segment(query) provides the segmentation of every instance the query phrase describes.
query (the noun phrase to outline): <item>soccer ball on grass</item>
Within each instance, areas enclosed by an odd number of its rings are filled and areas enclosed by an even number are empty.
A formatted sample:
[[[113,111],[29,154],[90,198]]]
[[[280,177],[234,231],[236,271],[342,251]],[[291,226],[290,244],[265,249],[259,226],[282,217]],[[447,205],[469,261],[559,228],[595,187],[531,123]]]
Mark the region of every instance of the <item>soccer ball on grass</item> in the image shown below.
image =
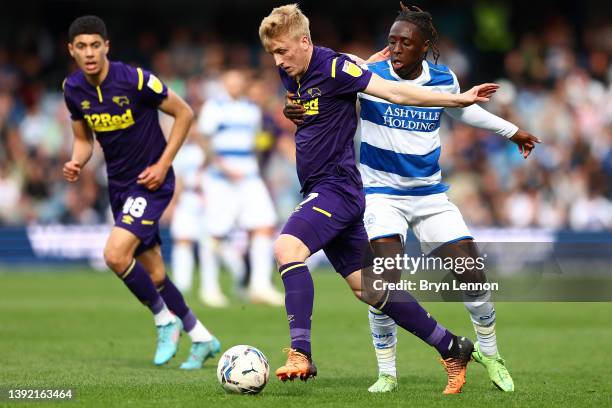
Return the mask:
[[[269,376],[269,365],[265,356],[261,351],[254,347],[246,345],[237,345],[227,350],[220,358],[217,369],[217,376],[220,383],[225,390],[230,393],[255,394],[261,392],[267,383]]]

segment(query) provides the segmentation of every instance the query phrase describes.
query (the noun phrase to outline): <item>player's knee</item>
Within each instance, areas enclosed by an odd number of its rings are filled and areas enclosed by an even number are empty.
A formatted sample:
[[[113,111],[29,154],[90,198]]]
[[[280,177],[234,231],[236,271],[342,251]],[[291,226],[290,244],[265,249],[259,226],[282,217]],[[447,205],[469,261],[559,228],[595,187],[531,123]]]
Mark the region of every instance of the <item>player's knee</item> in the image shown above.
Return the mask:
[[[367,303],[364,298],[363,295],[363,293],[361,289],[352,288],[352,291],[355,297],[359,300],[365,303]]]
[[[308,249],[295,238],[292,239],[282,235],[274,242],[274,256],[278,265],[283,265],[292,262],[302,262],[308,257]]]
[[[109,248],[106,248],[104,252],[104,259],[107,266],[117,274],[122,274],[129,266],[132,259],[131,257]]]
[[[352,292],[355,297],[360,301],[367,304],[372,305],[373,305],[372,301],[368,299],[368,291],[366,290],[367,291],[362,290],[362,286],[361,285],[357,285],[353,282],[350,286]]]

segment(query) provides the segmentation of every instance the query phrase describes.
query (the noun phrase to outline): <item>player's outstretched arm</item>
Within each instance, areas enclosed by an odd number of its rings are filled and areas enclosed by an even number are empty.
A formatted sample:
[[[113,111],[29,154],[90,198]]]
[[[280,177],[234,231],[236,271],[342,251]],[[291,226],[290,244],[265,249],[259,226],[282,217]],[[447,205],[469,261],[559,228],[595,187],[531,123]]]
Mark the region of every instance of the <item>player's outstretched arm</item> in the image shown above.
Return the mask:
[[[524,158],[527,158],[534,148],[536,143],[541,143],[540,139],[526,131],[520,129],[512,123],[491,113],[476,104],[465,108],[457,108],[447,109],[446,112],[453,118],[471,126],[494,132],[509,139],[517,145]]]
[[[77,182],[81,169],[90,160],[94,147],[93,135],[91,130],[85,122],[84,120],[73,120],[72,125],[73,133],[75,137],[72,153],[71,160],[65,163],[63,167],[63,175],[66,180],[70,182]]]
[[[540,139],[526,131],[520,129],[509,139],[517,145],[519,151],[525,159],[529,156],[532,150],[535,149],[535,143],[541,143]]]
[[[168,97],[160,104],[159,109],[170,116],[174,117],[174,122],[169,136],[167,145],[162,155],[157,163],[148,167],[139,175],[137,183],[145,185],[145,187],[151,190],[155,190],[161,186],[165,179],[167,174],[178,151],[185,139],[193,121],[194,115],[192,110],[187,103],[170,89],[168,89]]]
[[[370,82],[364,91],[364,93],[384,99],[396,104],[412,106],[435,107],[463,107],[471,105],[478,102],[487,102],[492,95],[499,87],[499,85],[490,83],[481,84],[472,88],[468,91],[460,94],[440,93],[434,92],[411,85],[393,81],[388,81],[376,75],[372,75]]]

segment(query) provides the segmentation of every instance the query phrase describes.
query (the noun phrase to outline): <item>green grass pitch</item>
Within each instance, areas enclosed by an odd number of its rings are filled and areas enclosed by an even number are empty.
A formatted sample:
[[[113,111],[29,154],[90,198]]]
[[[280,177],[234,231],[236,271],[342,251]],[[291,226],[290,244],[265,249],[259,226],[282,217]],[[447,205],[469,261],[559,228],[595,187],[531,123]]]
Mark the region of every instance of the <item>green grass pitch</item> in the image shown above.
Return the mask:
[[[221,340],[223,350],[238,344],[249,344],[261,349],[270,360],[272,377],[262,395],[246,396],[225,394],[216,379],[216,359],[197,372],[183,372],[177,368],[189,351],[189,339],[184,335],[178,355],[165,367],[154,367],[151,362],[155,345],[155,332],[151,316],[111,274],[76,271],[43,273],[23,270],[18,273],[0,273],[0,387],[4,394],[0,406],[53,406],[148,407],[321,406],[382,407],[405,406],[517,406],[612,406],[612,303],[497,303],[498,323],[497,327],[498,343],[516,382],[516,393],[503,395],[491,385],[483,368],[473,362],[468,368],[468,381],[461,396],[444,396],[445,374],[433,350],[411,335],[401,332],[398,347],[399,390],[389,395],[370,395],[366,388],[376,379],[376,367],[367,320],[366,307],[355,299],[339,277],[328,271],[314,272],[316,295],[313,319],[313,354],[319,370],[319,378],[308,382],[282,383],[273,377],[273,370],[285,361],[281,348],[288,346],[288,327],[284,309],[235,303],[228,309],[205,309],[192,294],[187,298],[198,316]],[[6,398],[6,389],[13,388],[73,388],[76,396],[73,402],[10,403]],[[429,303],[425,306],[440,322],[459,334],[474,336],[467,313],[461,303]]]

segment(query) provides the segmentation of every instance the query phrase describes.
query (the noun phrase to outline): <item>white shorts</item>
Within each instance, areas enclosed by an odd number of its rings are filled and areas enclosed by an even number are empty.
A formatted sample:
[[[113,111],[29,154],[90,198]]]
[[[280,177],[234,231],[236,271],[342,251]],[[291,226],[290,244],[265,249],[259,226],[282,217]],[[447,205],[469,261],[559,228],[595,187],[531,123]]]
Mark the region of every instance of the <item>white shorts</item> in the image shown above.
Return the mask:
[[[424,253],[428,254],[442,244],[460,240],[466,238],[473,238],[459,210],[449,199],[445,193],[422,196],[397,196],[377,194],[366,195],[366,208],[364,218],[364,224],[370,240],[387,236],[400,235],[404,243],[409,228],[418,240]]]
[[[204,222],[204,208],[202,204],[194,203],[194,199],[188,200],[180,200],[185,197],[180,197],[178,202],[173,212],[170,228],[171,235],[173,239],[196,241],[202,238]],[[197,201],[201,199],[196,196]]]
[[[209,235],[216,237],[224,237],[235,227],[242,229],[249,230],[266,227],[274,227],[277,221],[277,217],[271,198],[265,185],[260,177],[250,177],[234,183],[214,175],[207,174],[204,181],[204,190],[206,199],[205,220],[204,228]]]

